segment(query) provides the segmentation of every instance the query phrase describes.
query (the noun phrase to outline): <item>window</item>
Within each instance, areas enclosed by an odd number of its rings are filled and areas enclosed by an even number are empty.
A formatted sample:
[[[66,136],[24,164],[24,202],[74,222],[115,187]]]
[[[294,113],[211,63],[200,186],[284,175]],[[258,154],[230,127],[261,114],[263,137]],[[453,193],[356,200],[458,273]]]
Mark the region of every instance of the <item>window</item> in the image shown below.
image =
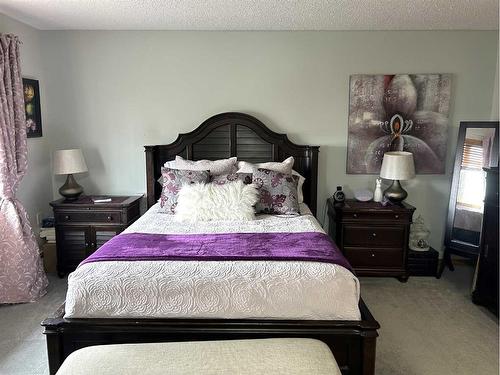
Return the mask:
[[[469,139],[465,138],[464,149],[462,160],[462,168],[470,169],[475,170],[482,170],[483,164],[483,148],[482,141],[474,139]]]
[[[483,148],[481,140],[466,138],[465,140],[462,161],[462,167],[460,173],[460,178],[457,203],[460,208],[467,209],[474,211],[478,211],[482,212],[483,208],[483,202],[485,191],[485,174],[482,169],[483,165]]]

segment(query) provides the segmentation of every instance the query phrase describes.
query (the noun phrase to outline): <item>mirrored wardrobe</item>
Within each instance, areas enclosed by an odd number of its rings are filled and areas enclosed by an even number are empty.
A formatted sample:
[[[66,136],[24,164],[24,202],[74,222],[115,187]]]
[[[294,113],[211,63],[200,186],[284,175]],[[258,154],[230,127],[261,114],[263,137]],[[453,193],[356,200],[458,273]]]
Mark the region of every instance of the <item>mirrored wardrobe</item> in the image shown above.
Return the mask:
[[[456,151],[445,236],[445,242],[444,265],[454,270],[451,258],[452,254],[463,256],[476,261],[480,252],[483,225],[484,203],[486,188],[486,177],[488,169],[498,167],[498,122],[462,122],[460,126]]]

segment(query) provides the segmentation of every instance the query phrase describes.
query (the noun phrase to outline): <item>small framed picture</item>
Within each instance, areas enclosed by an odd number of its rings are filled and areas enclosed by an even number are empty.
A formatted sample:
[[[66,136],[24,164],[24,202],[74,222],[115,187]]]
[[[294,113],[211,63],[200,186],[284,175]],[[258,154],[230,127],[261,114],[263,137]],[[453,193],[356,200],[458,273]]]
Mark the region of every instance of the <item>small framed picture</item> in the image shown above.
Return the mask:
[[[42,123],[41,116],[40,99],[39,82],[38,80],[23,78],[23,88],[25,105],[26,121],[26,129],[28,138],[37,137],[42,137]]]

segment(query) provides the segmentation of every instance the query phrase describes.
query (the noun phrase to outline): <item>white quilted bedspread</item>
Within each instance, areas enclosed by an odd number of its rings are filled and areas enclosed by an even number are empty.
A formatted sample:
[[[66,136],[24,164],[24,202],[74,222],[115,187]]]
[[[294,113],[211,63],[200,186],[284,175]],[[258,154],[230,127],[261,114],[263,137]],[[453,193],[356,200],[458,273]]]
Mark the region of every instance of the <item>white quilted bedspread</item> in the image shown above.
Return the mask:
[[[359,282],[353,274],[341,266],[327,263],[290,261],[108,261],[83,264],[69,276],[65,318],[213,318],[242,319],[247,318],[264,319],[359,320]],[[284,217],[267,215],[259,216],[256,220],[244,222],[209,222],[190,224],[174,222],[172,215],[156,212],[158,207],[154,206],[124,232],[175,234],[186,233],[219,233],[300,232],[323,231],[316,219],[308,214],[292,217]]]

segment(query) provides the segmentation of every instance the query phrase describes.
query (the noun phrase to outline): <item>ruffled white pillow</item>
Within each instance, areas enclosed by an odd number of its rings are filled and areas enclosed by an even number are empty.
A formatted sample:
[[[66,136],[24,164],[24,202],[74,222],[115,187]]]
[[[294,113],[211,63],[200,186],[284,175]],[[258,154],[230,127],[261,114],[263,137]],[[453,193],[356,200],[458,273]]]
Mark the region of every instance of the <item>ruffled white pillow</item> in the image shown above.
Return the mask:
[[[254,206],[258,199],[259,194],[255,186],[251,185],[246,185],[240,180],[220,185],[210,183],[206,184],[200,184],[184,185],[181,189],[178,195],[177,205],[175,209],[175,220],[185,222],[190,222],[220,220],[241,220],[245,221],[254,219]]]

